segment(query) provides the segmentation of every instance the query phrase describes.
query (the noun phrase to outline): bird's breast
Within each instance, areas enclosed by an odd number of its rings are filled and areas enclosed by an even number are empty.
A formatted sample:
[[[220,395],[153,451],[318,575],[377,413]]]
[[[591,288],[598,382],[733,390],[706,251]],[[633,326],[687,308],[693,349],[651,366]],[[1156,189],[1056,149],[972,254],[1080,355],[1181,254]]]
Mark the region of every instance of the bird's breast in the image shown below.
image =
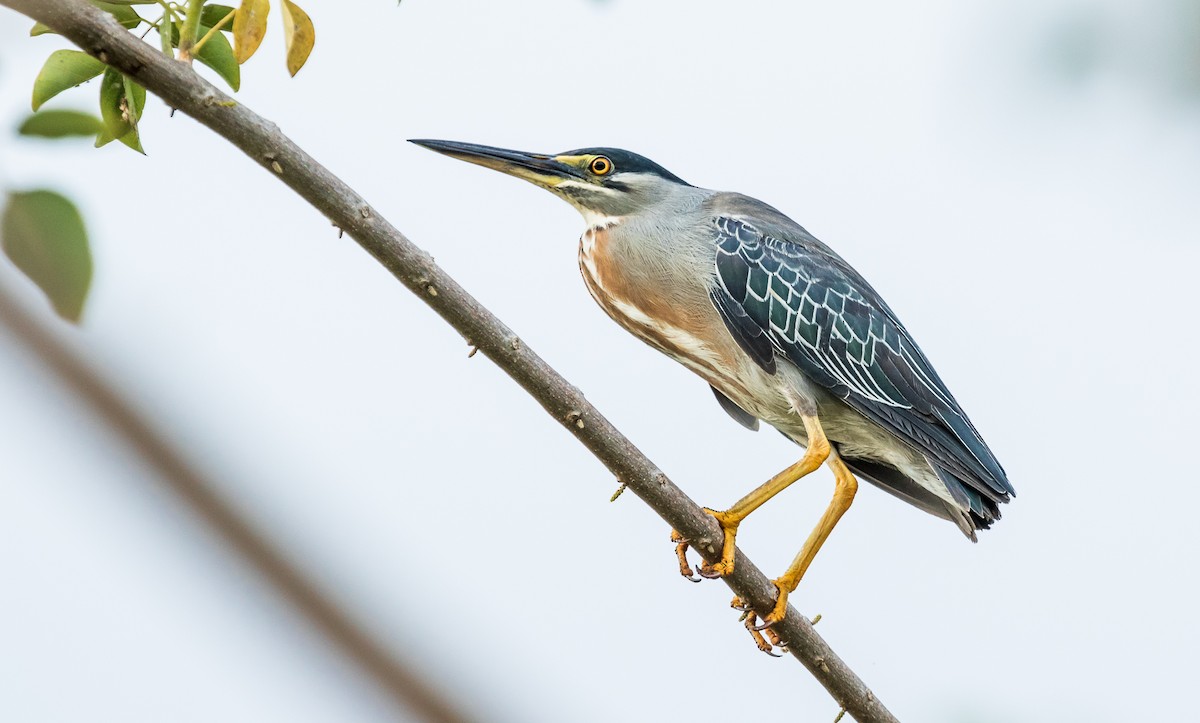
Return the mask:
[[[710,302],[704,277],[692,278],[685,269],[673,268],[669,262],[647,260],[615,243],[611,227],[596,226],[586,231],[580,239],[579,262],[582,277],[591,296],[610,318],[641,340],[685,365],[715,386],[735,393],[741,385],[736,372],[739,366],[739,351]]]

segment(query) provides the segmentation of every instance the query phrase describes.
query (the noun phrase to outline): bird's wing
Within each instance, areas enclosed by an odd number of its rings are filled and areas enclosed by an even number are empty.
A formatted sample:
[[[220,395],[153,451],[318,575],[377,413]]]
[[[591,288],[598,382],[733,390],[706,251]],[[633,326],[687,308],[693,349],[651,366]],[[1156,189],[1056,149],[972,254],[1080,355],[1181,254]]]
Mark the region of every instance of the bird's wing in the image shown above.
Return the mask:
[[[1004,502],[1013,491],[1002,468],[901,322],[871,286],[848,264],[803,229],[768,207],[771,214],[763,223],[770,233],[758,229],[750,218],[719,214],[711,221],[716,243],[716,274],[710,296],[734,339],[767,371],[774,372],[776,354],[797,365],[802,372],[868,418],[924,454],[934,466],[957,477],[990,499]]]

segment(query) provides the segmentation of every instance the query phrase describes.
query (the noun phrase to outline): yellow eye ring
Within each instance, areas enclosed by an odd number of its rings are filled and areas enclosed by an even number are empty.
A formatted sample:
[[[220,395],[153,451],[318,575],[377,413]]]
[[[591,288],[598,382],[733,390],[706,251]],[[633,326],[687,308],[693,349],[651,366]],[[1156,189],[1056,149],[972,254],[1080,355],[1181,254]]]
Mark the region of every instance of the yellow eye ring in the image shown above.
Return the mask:
[[[614,166],[610,159],[603,156],[598,156],[591,161],[589,165],[589,170],[594,174],[598,176],[603,176],[612,172]]]

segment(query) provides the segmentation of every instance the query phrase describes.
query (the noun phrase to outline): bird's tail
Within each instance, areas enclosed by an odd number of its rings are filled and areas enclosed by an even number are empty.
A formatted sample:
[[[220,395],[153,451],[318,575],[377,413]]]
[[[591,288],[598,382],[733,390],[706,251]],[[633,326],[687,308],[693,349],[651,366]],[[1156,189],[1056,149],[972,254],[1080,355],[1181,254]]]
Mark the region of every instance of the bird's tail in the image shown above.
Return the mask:
[[[843,461],[855,475],[934,516],[954,522],[971,541],[977,541],[976,531],[987,528],[1001,516],[996,502],[985,498],[952,474],[935,466],[935,470],[950,492],[954,502],[949,502],[936,495],[897,469],[870,460],[847,458],[843,457]]]

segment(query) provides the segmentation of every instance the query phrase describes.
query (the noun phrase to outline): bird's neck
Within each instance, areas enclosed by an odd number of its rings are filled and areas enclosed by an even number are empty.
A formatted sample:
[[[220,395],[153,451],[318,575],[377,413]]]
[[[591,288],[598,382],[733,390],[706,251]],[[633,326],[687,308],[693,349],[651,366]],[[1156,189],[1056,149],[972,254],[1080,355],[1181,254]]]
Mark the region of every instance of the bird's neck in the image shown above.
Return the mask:
[[[611,216],[594,210],[581,208],[580,212],[584,219],[589,231],[601,231],[618,224],[622,222],[623,217],[617,216]]]

